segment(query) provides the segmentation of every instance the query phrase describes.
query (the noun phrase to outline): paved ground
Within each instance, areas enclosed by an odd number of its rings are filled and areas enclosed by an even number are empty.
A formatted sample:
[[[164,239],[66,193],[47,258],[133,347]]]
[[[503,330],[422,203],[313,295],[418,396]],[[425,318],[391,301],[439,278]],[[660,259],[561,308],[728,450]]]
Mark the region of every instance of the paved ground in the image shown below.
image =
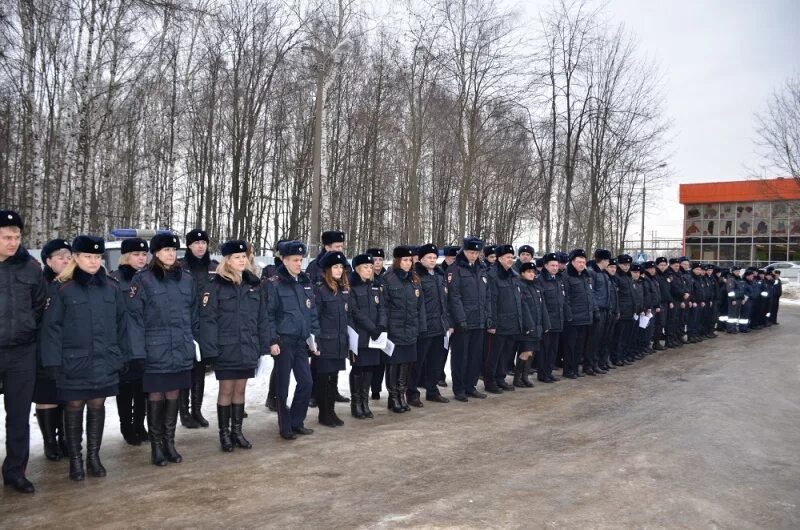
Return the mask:
[[[385,411],[385,399],[375,405],[377,419],[360,421],[345,416],[346,427],[334,429],[320,427],[315,435],[289,444],[276,437],[276,416],[263,409],[260,386],[250,394],[246,432],[256,448],[224,455],[217,448],[215,430],[189,431],[179,428],[178,443],[185,463],[158,468],[148,464],[148,448],[125,446],[118,433],[113,407],[109,405],[108,434],[102,455],[110,476],[77,484],[67,479],[67,464],[46,462],[37,437],[28,474],[38,487],[36,496],[21,496],[7,490],[0,492],[0,528],[62,527],[151,528],[176,527],[379,528],[408,527],[493,528],[800,528],[800,355],[797,345],[800,307],[781,309],[782,326],[744,336],[723,336],[715,341],[658,354],[606,376],[568,381],[463,404],[427,404],[424,409],[397,416]],[[210,416],[214,401],[206,399]],[[318,427],[313,416],[307,425]]]

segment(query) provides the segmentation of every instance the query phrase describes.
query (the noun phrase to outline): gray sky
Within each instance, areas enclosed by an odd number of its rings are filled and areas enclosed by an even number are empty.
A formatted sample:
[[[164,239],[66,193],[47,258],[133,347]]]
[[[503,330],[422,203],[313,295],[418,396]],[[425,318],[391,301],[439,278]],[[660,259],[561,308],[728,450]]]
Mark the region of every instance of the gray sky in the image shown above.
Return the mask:
[[[772,91],[794,73],[800,73],[800,0],[743,1],[698,0],[609,0],[607,9],[611,19],[622,23],[639,38],[641,52],[661,66],[664,82],[665,110],[673,121],[673,157],[669,160],[672,181],[660,191],[659,203],[646,217],[646,235],[654,229],[660,237],[681,237],[682,208],[678,202],[678,183],[738,180],[745,178],[761,165],[754,142],[756,125],[754,114],[763,109]]]

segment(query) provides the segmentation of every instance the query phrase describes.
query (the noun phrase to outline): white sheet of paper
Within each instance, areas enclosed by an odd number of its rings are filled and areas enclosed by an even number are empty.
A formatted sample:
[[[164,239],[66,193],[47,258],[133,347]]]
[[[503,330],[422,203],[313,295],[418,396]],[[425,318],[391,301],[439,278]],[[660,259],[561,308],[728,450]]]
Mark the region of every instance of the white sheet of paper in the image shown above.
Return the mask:
[[[386,345],[386,346],[383,350],[387,355],[387,356],[391,357],[393,353],[395,346],[393,342],[387,338]]]
[[[260,356],[257,365],[255,373],[255,378],[261,380],[266,380],[270,377],[270,372],[268,368],[268,363],[265,356]]]
[[[306,341],[308,346],[312,352],[314,352],[318,351],[317,349],[317,345],[316,343],[314,334],[311,334],[307,339]]]
[[[369,348],[378,349],[383,350],[386,346],[388,339],[388,332],[384,332],[379,335],[377,340],[370,339],[368,345]]]
[[[443,346],[445,350],[449,350],[450,334],[449,332],[445,334],[443,341]]]
[[[350,351],[357,355],[358,355],[358,348],[359,336],[357,331],[350,326],[348,326],[347,329],[348,335],[349,347]]]
[[[200,363],[202,359],[201,354],[200,347],[197,341],[193,341],[195,348],[195,353],[196,361]]]
[[[644,315],[639,320],[639,327],[643,329],[647,328],[648,325],[650,320],[650,316]]]

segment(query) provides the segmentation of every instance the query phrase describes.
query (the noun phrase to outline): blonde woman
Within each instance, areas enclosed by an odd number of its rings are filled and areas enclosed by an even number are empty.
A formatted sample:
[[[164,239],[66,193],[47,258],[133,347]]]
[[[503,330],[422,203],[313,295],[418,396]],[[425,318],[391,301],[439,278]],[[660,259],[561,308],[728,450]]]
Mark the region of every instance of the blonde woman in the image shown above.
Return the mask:
[[[85,478],[82,455],[82,448],[84,407],[88,406],[86,417],[87,471],[95,477],[106,477],[106,470],[98,457],[104,428],[106,397],[116,395],[119,381],[119,371],[128,359],[125,304],[124,298],[116,280],[109,278],[102,267],[103,238],[79,235],[72,244],[74,258],[57,277],[58,287],[51,290],[44,314],[41,335],[41,349],[42,365],[56,376],[57,398],[66,404],[65,419],[67,444],[70,461],[69,477],[77,482]]]
[[[258,276],[251,271],[246,242],[232,239],[221,246],[222,261],[217,268],[215,277],[209,282],[206,292],[201,293],[200,320],[200,343],[204,359],[215,359],[215,374],[219,384],[217,407],[220,446],[223,452],[232,452],[235,447],[250,449],[251,445],[242,432],[244,414],[245,392],[248,379],[254,376],[259,357],[269,353],[269,322],[267,316],[266,294]]]

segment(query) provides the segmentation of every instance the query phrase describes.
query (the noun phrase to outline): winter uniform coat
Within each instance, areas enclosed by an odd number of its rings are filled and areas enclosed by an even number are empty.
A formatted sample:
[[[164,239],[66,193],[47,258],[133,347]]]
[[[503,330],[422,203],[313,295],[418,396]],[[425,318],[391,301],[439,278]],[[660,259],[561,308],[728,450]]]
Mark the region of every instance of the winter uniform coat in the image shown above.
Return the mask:
[[[564,280],[565,290],[571,318],[568,318],[570,325],[591,325],[593,321],[593,316],[595,309],[595,296],[593,290],[593,282],[589,272],[585,270],[579,273],[570,262],[566,269],[566,274]]]
[[[175,266],[167,272],[158,266],[152,266],[139,271],[132,280],[128,299],[129,321],[129,336],[133,359],[145,359],[145,373],[177,373],[192,369],[195,359],[195,337],[199,337],[198,299],[195,290],[195,285],[190,274]]]
[[[462,250],[456,257],[455,262],[447,269],[448,305],[450,318],[455,327],[466,329],[490,329],[495,325],[489,320],[488,307],[488,276],[487,271],[478,260],[471,266]]]
[[[604,271],[600,269],[593,260],[587,264],[586,270],[592,279],[593,288],[593,292],[595,300],[595,310],[609,310],[611,306],[612,291],[614,288],[609,277]]]
[[[411,272],[406,273],[399,269],[391,268],[383,277],[383,287],[387,310],[388,336],[393,343],[399,346],[416,344],[418,337],[427,332],[427,319],[425,309],[425,304],[421,285],[414,285],[411,280],[412,276]]]
[[[0,349],[26,345],[34,343],[37,339],[38,324],[41,318],[47,296],[47,286],[43,277],[41,268],[24,247],[20,246],[15,254],[4,261],[0,263]]]
[[[258,277],[246,269],[242,275],[242,281],[238,285],[217,274],[208,282],[206,291],[201,294],[199,311],[200,325],[199,342],[203,359],[215,359],[215,369],[238,371],[251,370],[256,368],[260,357],[269,353],[270,349],[269,340],[270,336],[269,323],[267,315],[267,294]]]
[[[348,358],[348,334],[350,303],[351,294],[349,289],[340,289],[336,293],[324,282],[320,282],[315,289],[315,297],[320,330],[317,336],[317,343],[320,354],[319,359],[343,360]]]
[[[318,335],[319,331],[318,319],[313,288],[308,276],[302,273],[295,279],[284,266],[280,265],[267,284],[268,314],[270,329],[270,345],[279,344],[281,337],[288,337],[295,340],[305,341],[311,334]]]
[[[353,327],[359,336],[359,348],[368,348],[370,338],[377,339],[380,334],[387,331],[387,317],[383,293],[380,287],[376,285],[374,281],[364,282],[358,274],[354,272],[349,277],[351,289],[350,304],[350,317]]]
[[[195,285],[195,292],[199,298],[203,293],[207,291],[206,287],[211,278],[216,274],[216,270],[219,264],[216,260],[211,260],[208,252],[200,259],[194,257],[191,250],[187,249],[185,256],[177,262],[183,270],[190,273],[192,279]]]
[[[517,272],[512,268],[505,270],[501,264],[490,274],[489,289],[489,308],[490,320],[495,323],[496,334],[513,336],[528,335],[533,327],[532,318],[527,304],[523,304],[521,281]]]
[[[527,309],[530,315],[532,325],[528,340],[537,341],[541,340],[544,332],[550,330],[550,324],[549,313],[546,309],[541,290],[535,280],[527,280],[521,279],[521,288],[523,304],[527,305]]]
[[[551,275],[544,269],[542,273],[535,281],[541,292],[550,325],[545,331],[561,332],[564,328],[564,324],[569,314],[569,309],[564,286],[561,278],[557,275]]]
[[[634,308],[634,304],[633,281],[630,272],[626,272],[619,268],[615,277],[618,290],[619,313],[622,320],[629,320],[633,318],[634,313],[638,313]],[[641,290],[638,296],[641,297]]]
[[[633,313],[638,315],[643,313],[646,311],[644,297],[644,288],[642,276],[634,282],[631,276],[631,296],[633,308]]]
[[[421,281],[426,318],[426,325],[427,331],[419,336],[427,337],[443,336],[451,326],[448,308],[448,289],[445,283],[445,273],[439,266],[435,267],[431,273],[418,262],[415,266],[415,270]]]
[[[102,267],[93,276],[76,267],[72,280],[62,284],[56,283],[50,293],[42,321],[40,346],[42,363],[45,368],[58,367],[56,385],[59,389],[78,390],[102,389],[119,384],[119,371],[129,358],[126,328],[127,324],[125,298],[116,280],[107,276]]]

